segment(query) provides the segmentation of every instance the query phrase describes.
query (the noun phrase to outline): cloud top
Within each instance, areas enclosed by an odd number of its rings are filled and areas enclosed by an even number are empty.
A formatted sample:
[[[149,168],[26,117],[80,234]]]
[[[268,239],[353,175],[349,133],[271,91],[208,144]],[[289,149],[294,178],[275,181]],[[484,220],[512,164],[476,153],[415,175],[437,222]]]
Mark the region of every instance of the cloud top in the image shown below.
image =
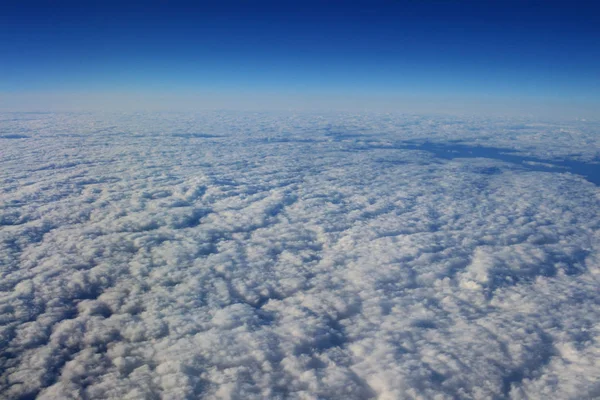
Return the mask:
[[[290,115],[212,113],[175,115],[11,114],[2,115],[2,163],[0,193],[0,386],[3,398],[75,399],[314,398],[347,399],[452,398],[593,398],[599,396],[600,315],[598,285],[600,270],[600,190],[592,183],[566,170],[539,171],[517,163],[488,158],[437,157],[430,152],[397,145],[418,140],[507,148],[551,162],[568,157],[584,162],[594,161],[595,130],[587,121],[558,126],[530,121],[478,120],[366,114]]]

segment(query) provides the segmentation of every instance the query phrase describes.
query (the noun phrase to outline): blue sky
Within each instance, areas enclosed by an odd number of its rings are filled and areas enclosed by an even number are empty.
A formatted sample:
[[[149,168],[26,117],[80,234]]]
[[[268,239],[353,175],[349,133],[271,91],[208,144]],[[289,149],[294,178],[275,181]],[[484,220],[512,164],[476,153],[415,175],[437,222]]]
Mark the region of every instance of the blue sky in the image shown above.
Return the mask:
[[[593,112],[600,103],[600,7],[593,2],[505,1],[405,1],[253,2],[233,1],[188,3],[184,2],[71,2],[27,1],[10,3],[0,14],[0,93],[0,107],[33,104],[39,108],[56,97],[67,103],[94,98],[89,105],[107,104],[118,98],[154,99],[155,103],[186,103],[193,97],[225,107],[231,102],[243,108],[245,102],[235,103],[234,98],[269,106],[294,99],[331,99],[333,109],[340,99],[355,99],[354,104],[389,104],[389,98],[401,105],[419,100],[433,109],[463,101],[466,108],[484,101],[508,109],[515,104],[581,107]]]

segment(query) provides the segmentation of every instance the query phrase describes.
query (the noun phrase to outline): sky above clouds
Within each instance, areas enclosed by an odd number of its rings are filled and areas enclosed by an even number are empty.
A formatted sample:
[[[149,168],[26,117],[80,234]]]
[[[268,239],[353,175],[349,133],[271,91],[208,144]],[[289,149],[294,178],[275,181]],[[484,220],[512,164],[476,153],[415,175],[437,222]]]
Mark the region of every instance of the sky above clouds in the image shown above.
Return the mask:
[[[23,1],[0,6],[0,400],[127,399],[191,400],[196,399],[437,399],[600,399],[600,8],[594,1],[214,1]]]
[[[440,112],[468,111],[514,114],[540,113],[578,116],[573,107],[586,116],[595,115],[599,106],[600,24],[598,6],[591,1],[509,1],[460,1],[240,2],[115,2],[23,1],[5,5],[0,16],[0,96],[0,107],[5,110],[82,109],[166,109],[180,103],[199,108],[309,108],[318,99],[330,109],[357,109]]]

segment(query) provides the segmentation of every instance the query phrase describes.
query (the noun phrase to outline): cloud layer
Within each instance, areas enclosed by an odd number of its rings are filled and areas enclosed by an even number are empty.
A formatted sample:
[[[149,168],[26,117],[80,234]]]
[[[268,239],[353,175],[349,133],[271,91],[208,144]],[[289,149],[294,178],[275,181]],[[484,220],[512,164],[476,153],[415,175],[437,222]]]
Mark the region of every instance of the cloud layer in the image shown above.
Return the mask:
[[[513,163],[483,158],[441,159],[425,151],[399,148],[398,143],[425,139],[441,143],[459,140],[463,143],[510,148],[539,158],[593,161],[600,146],[596,125],[586,122],[556,125],[516,121],[382,115],[285,115],[213,113],[109,115],[75,114],[3,114],[0,123],[1,172],[0,199],[0,395],[8,399],[179,399],[210,398],[381,399],[594,398],[600,396],[600,192],[597,186],[570,171],[541,172]]]

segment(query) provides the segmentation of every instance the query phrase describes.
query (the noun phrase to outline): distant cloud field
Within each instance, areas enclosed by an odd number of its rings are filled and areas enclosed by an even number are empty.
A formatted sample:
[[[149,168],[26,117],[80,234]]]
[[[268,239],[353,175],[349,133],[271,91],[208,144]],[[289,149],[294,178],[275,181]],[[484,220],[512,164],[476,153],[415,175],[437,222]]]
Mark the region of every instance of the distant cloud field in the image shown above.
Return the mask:
[[[0,113],[0,398],[7,399],[496,399],[588,399],[600,397],[600,192],[597,182],[600,142],[597,123],[582,121],[546,123],[525,119],[351,113],[319,114],[206,112],[173,114]],[[478,155],[481,148],[500,150]]]

